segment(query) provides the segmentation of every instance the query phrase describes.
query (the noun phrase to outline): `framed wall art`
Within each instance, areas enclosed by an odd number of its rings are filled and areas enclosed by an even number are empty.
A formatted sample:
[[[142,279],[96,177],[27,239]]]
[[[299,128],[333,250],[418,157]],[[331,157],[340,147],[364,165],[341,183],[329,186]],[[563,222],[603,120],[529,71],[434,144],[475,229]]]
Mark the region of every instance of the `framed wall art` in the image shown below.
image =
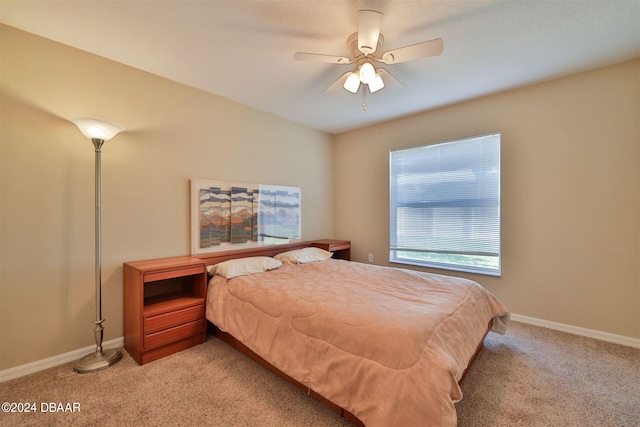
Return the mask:
[[[283,244],[301,241],[301,195],[300,188],[265,184],[253,184],[201,179],[191,179],[191,254],[198,254],[266,244]]]

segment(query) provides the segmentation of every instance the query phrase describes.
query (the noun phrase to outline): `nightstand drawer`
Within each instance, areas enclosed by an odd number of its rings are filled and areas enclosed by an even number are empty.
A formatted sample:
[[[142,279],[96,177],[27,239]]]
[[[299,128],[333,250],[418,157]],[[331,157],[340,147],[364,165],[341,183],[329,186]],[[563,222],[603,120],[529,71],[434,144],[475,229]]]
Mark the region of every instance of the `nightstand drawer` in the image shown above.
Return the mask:
[[[147,334],[171,327],[183,324],[191,321],[203,319],[205,312],[204,304],[200,304],[194,306],[147,317],[144,320],[144,329]]]
[[[144,339],[144,348],[149,349],[176,341],[200,333],[205,332],[205,324],[204,319],[195,321],[171,328],[148,334],[145,334]]]

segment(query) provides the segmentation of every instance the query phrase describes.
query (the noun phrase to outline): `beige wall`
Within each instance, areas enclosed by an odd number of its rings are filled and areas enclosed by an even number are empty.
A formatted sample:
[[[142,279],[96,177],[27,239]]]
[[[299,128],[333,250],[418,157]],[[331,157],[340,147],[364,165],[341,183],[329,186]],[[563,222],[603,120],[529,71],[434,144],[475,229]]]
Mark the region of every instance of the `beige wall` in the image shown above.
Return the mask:
[[[92,345],[94,312],[94,153],[92,145],[67,118],[85,115],[98,116],[121,123],[128,130],[105,144],[102,155],[103,251],[103,314],[106,319],[105,341],[122,336],[122,263],[126,261],[189,254],[189,181],[191,177],[297,186],[302,187],[303,235],[305,239],[333,237],[332,207],[332,136],[247,107],[8,27],[1,27],[2,56],[0,155],[1,160],[0,371]]]
[[[353,260],[366,262],[368,253],[373,253],[375,263],[388,264],[388,150],[495,132],[502,133],[502,277],[465,275],[480,282],[502,299],[513,313],[640,339],[639,222],[639,139],[640,59],[475,100],[339,135],[335,139],[334,164],[336,235],[353,241]]]
[[[363,261],[373,252],[376,264],[388,264],[388,150],[498,131],[502,133],[503,277],[472,276],[500,297],[514,313],[640,339],[639,129],[640,61],[634,61],[464,103],[332,137],[230,101],[1,25],[0,225],[0,371],[91,345],[94,313],[93,272],[93,194],[94,155],[92,146],[67,119],[79,115],[97,115],[120,123],[128,129],[103,148],[103,281],[106,340],[122,336],[122,265],[124,261],[185,254],[189,252],[189,179],[193,177],[301,186],[303,193],[303,234],[305,238],[335,237],[352,239],[354,260]]]

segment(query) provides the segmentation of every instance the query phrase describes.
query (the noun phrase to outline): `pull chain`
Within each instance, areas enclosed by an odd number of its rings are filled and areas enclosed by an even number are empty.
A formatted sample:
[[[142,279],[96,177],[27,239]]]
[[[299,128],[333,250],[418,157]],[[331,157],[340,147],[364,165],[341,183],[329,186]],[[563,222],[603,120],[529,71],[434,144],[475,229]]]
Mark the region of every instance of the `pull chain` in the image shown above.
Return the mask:
[[[363,84],[362,89],[362,105],[363,111],[367,111],[366,97],[366,93],[367,89],[366,89]]]

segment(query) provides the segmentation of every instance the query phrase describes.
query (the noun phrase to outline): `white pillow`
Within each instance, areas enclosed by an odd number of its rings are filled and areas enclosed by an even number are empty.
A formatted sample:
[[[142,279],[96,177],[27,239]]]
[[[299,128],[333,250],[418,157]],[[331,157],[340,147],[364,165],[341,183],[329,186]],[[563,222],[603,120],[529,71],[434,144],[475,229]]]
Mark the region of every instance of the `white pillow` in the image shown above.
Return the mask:
[[[287,264],[302,264],[317,261],[327,260],[333,255],[332,253],[316,247],[310,247],[301,249],[284,252],[277,255],[273,258]]]
[[[221,275],[228,279],[239,276],[260,273],[266,271],[275,269],[281,266],[282,262],[273,258],[264,256],[252,257],[233,259],[218,263],[208,267],[209,275]]]

